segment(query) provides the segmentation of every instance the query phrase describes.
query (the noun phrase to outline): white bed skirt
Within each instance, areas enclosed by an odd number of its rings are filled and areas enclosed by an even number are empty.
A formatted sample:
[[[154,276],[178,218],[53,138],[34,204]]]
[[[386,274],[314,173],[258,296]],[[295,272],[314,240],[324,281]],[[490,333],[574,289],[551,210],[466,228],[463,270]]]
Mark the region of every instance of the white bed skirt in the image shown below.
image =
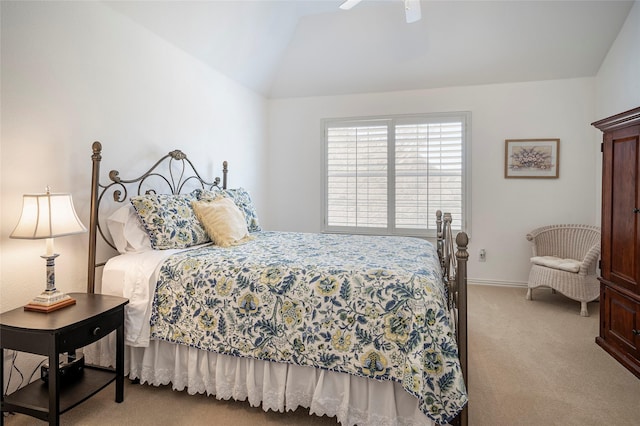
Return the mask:
[[[395,382],[376,381],[346,374],[299,366],[223,355],[152,339],[148,348],[126,346],[125,367],[129,378],[157,386],[171,383],[174,390],[181,391],[186,389],[189,394],[206,393],[220,399],[248,400],[251,406],[280,412],[294,410],[300,406],[310,409],[311,414],[333,416],[343,425],[375,426],[434,425],[418,408],[418,401]],[[88,362],[103,365],[113,365],[114,344],[111,338],[110,342],[85,348],[85,354]]]

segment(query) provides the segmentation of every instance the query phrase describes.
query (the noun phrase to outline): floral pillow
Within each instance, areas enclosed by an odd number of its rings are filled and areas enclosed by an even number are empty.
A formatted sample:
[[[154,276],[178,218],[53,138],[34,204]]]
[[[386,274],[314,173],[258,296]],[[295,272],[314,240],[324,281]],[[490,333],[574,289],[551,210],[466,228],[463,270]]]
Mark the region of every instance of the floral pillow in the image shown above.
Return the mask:
[[[195,191],[189,194],[170,195],[166,194],[150,194],[132,197],[131,202],[135,209],[150,238],[152,249],[170,249],[185,248],[196,245],[206,243],[211,241],[206,231],[197,218],[191,206],[191,201],[197,201],[199,193]]]
[[[256,210],[253,204],[249,194],[246,189],[241,187],[236,189],[223,189],[215,191],[201,191],[200,200],[210,200],[218,198],[222,195],[231,198],[238,207],[244,214],[249,232],[257,232],[262,230],[260,226]]]

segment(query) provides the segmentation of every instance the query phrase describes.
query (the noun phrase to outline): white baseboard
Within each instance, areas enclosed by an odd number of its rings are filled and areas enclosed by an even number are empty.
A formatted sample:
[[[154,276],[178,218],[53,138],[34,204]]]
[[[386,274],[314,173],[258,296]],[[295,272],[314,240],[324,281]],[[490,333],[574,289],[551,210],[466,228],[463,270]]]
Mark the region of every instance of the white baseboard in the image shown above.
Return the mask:
[[[478,279],[472,278],[468,278],[466,283],[473,285],[498,286],[509,287],[520,287],[527,288],[527,282],[519,282],[499,280]]]

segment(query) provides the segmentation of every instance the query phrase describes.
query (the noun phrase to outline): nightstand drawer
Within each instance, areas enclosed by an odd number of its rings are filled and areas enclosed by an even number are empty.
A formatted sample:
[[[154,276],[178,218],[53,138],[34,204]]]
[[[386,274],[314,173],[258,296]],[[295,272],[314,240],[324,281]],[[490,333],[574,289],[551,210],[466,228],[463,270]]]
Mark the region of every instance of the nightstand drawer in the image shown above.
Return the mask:
[[[122,308],[110,313],[102,315],[92,320],[77,327],[64,332],[59,335],[59,352],[65,352],[74,350],[94,342],[104,337],[114,330],[123,323],[124,310]]]

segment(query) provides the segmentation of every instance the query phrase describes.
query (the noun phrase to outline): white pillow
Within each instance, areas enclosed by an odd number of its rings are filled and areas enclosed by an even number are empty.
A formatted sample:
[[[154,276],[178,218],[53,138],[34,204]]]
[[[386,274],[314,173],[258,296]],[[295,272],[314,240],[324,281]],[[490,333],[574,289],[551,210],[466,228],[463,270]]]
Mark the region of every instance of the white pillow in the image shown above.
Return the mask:
[[[106,222],[109,232],[118,251],[122,254],[129,252],[139,252],[151,249],[151,241],[139,218],[134,208],[129,202],[118,209],[107,218]]]
[[[249,239],[249,235],[244,214],[239,209],[231,198],[217,198],[219,199],[208,201],[192,201],[193,210],[210,237],[216,245],[226,247],[239,244]]]

